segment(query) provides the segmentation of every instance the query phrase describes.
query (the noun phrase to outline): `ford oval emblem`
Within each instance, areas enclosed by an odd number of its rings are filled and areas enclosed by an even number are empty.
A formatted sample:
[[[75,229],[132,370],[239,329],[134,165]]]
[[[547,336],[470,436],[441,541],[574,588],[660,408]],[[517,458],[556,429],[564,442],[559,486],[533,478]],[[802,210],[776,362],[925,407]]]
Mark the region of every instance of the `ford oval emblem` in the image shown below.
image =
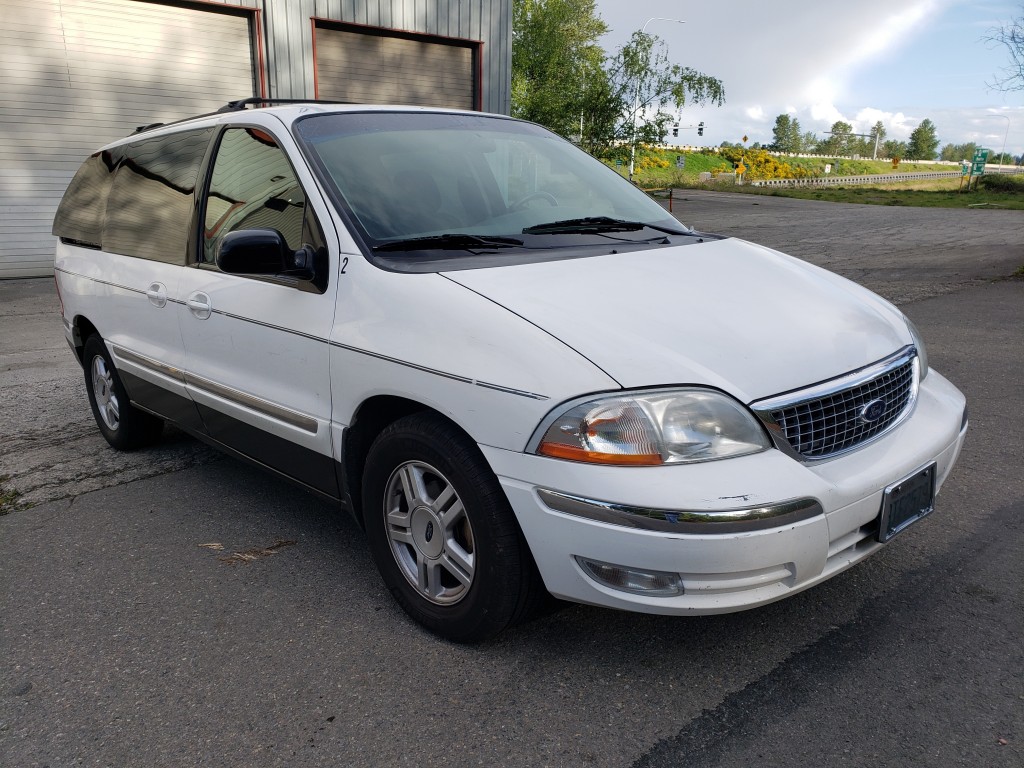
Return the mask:
[[[434,532],[434,526],[432,521],[429,521],[426,527],[424,535],[426,542],[430,542],[433,536]]]
[[[861,411],[859,416],[861,421],[867,424],[873,423],[879,420],[885,414],[886,408],[886,401],[880,398],[872,401],[865,405]]]

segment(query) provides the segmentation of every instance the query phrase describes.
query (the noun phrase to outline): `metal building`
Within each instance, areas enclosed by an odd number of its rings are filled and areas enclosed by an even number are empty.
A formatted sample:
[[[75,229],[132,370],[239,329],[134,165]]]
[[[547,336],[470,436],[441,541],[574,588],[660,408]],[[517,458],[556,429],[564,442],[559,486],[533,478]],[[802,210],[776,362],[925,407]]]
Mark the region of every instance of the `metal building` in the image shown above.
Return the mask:
[[[49,232],[55,207],[75,171],[89,153],[143,125],[213,111],[228,101],[252,95],[281,98],[319,98],[361,102],[432,105],[508,113],[510,100],[511,42],[511,0],[233,0],[190,2],[171,0],[0,0],[0,277],[51,275],[55,242]]]

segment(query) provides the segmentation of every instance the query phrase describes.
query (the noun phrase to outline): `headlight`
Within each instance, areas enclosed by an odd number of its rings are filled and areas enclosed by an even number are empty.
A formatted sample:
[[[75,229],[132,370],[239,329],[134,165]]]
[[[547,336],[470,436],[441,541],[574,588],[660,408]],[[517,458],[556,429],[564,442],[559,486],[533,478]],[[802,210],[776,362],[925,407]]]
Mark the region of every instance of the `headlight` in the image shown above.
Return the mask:
[[[911,335],[918,354],[921,380],[927,375],[929,368],[927,353],[922,339],[915,325],[904,314],[904,319]]]
[[[536,448],[537,454],[581,462],[617,465],[656,465],[713,460],[759,452],[770,447],[769,439],[758,422],[740,403],[718,392],[700,389],[684,389],[611,396],[593,400],[572,407],[556,416],[544,432]]]

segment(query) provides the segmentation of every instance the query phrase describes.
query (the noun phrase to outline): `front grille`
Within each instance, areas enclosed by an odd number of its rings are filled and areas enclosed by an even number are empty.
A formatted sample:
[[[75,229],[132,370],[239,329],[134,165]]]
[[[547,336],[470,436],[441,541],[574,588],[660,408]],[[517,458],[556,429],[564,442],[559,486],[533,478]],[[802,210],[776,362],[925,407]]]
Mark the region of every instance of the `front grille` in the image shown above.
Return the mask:
[[[909,409],[916,395],[914,354],[904,354],[882,367],[882,372],[865,380],[858,380],[846,387],[820,394],[801,399],[799,393],[788,396],[785,403],[772,402],[766,408],[758,410],[776,436],[782,437],[797,454],[810,459],[820,459],[848,451],[880,435],[893,426]]]

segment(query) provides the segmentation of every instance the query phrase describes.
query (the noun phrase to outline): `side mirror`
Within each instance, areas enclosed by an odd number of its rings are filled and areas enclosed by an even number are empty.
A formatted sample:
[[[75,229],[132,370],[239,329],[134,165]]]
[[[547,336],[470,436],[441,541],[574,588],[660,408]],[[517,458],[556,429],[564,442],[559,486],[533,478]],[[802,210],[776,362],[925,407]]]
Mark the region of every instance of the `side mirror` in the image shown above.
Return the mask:
[[[312,258],[308,248],[301,248],[297,251],[291,251],[280,232],[272,229],[250,229],[230,232],[221,240],[216,260],[217,266],[226,273],[245,275],[288,275],[303,280],[313,279]]]

